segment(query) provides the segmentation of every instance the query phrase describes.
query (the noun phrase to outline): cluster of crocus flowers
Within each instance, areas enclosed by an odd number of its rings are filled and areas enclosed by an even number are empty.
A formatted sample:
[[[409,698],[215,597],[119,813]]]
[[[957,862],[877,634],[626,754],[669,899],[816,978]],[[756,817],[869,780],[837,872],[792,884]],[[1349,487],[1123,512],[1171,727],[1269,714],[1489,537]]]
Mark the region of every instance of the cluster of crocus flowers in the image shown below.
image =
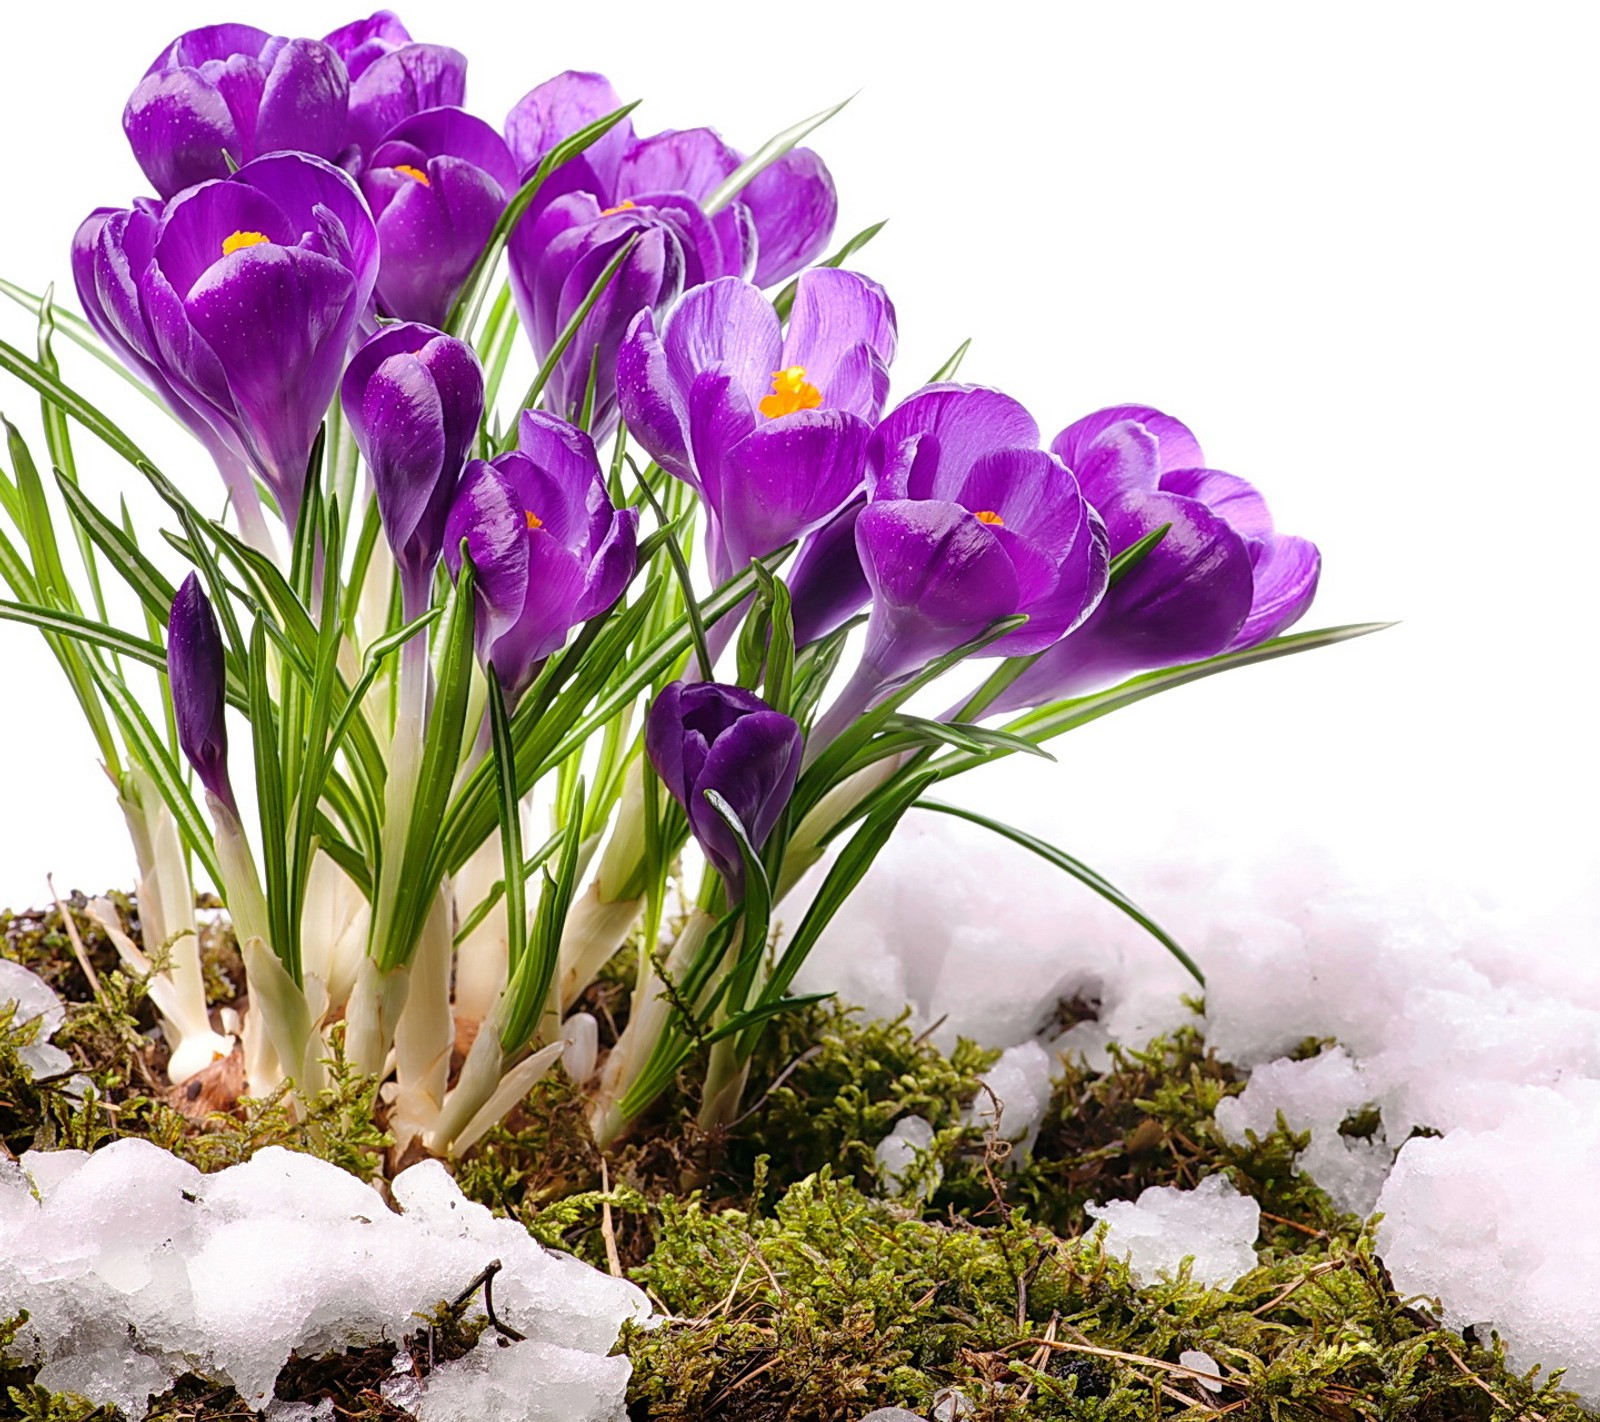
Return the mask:
[[[1320,564],[1314,544],[1279,533],[1254,487],[1209,465],[1187,426],[1147,405],[1118,405],[1077,420],[1046,444],[1035,414],[1001,390],[946,381],[890,392],[899,327],[886,289],[846,263],[872,229],[823,262],[839,208],[827,166],[788,131],[748,158],[707,127],[640,134],[604,76],[571,70],[533,87],[499,125],[467,109],[466,58],[380,11],[314,40],[224,24],[181,35],[156,58],[128,101],[123,128],[154,195],[91,213],[72,244],[78,299],[99,338],[208,450],[245,545],[135,456],[185,523],[174,544],[197,568],[175,588],[103,520],[84,531],[113,554],[166,636],[174,753],[115,703],[136,744],[122,802],[171,903],[192,903],[178,827],[223,890],[246,956],[253,1010],[240,1030],[252,1087],[315,1086],[339,1030],[351,1065],[388,1076],[384,1109],[398,1138],[444,1154],[469,1148],[558,1056],[592,1097],[596,1137],[607,1141],[709,1040],[703,1122],[730,1119],[760,1025],[786,1006],[792,953],[769,954],[773,908],[830,837],[861,821],[819,902],[836,912],[893,826],[935,779],[1058,733],[1103,687],[1168,668],[1170,685],[1270,646],[1310,605]],[[639,967],[627,1026],[603,1063],[580,994],[633,934]],[[937,724],[898,708],[963,658],[983,659],[989,678]],[[249,718],[260,831],[229,775],[227,717]],[[188,998],[186,1071],[226,1039]],[[519,337],[537,372],[524,400],[495,410]],[[135,792],[170,796],[161,852]],[[216,834],[178,779],[177,752],[191,765]],[[802,954],[825,925],[809,908],[791,928]],[[556,828],[541,848],[522,843],[535,809]],[[691,840],[704,862],[699,888],[681,882]],[[163,648],[114,644],[159,664]]]

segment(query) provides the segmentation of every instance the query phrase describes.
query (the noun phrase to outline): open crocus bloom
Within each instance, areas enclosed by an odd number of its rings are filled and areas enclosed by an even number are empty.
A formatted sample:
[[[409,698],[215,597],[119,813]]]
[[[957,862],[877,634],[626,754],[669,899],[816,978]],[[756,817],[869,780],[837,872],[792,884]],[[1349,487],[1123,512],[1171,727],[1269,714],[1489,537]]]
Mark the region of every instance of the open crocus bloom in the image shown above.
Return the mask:
[[[387,315],[440,327],[517,185],[515,164],[501,137],[488,124],[458,108],[440,107],[406,118],[383,136],[358,179],[377,223],[382,257],[376,292],[380,309]]]
[[[132,352],[158,369],[166,384],[240,448],[275,495],[286,523],[294,524],[314,440],[337,385],[352,336],[370,300],[378,264],[377,238],[370,215],[352,181],[333,165],[304,154],[282,152],[248,163],[228,179],[202,183],[167,203],[152,234],[142,217],[107,215],[94,234],[95,298],[125,336],[119,354]],[[126,272],[133,285],[117,281],[117,272]],[[137,293],[137,307],[126,302],[130,290]]]
[[[786,334],[771,304],[753,284],[730,277],[691,291],[668,317],[658,339],[650,312],[639,315],[618,360],[619,386],[628,428],[665,469],[694,486],[709,509],[709,549],[714,573],[720,579],[826,522],[860,488],[869,431],[884,402],[896,337],[894,309],[880,286],[856,273],[821,267],[801,275]]]
[[[618,599],[635,570],[638,511],[614,509],[590,438],[580,430],[542,412],[526,411],[520,416],[518,449],[490,461],[474,460],[467,466],[445,527],[445,560],[453,575],[459,575],[464,540],[476,574],[478,656],[485,666],[492,665],[509,700],[514,701],[532,682],[545,658],[562,646],[571,628],[605,611]]]
[[[222,24],[189,31],[175,39],[154,61],[126,104],[122,124],[137,160],[155,189],[168,198],[199,182],[227,177],[231,168],[273,151],[297,150],[328,158],[337,157],[344,140],[349,86],[341,59],[324,41],[275,37],[248,25]]]
[[[1113,555],[1166,526],[1162,540],[1117,582],[1081,628],[1045,654],[1009,688],[993,709],[1016,709],[1087,692],[1134,674],[1251,647],[1283,631],[1303,614],[1314,597],[1320,568],[1320,553],[1309,540],[1276,533],[1265,500],[1246,480],[1205,466],[1200,446],[1186,425],[1148,406],[1117,406],[1093,414],[1063,430],[1051,447],[1074,469],[1085,492],[1105,519]]]

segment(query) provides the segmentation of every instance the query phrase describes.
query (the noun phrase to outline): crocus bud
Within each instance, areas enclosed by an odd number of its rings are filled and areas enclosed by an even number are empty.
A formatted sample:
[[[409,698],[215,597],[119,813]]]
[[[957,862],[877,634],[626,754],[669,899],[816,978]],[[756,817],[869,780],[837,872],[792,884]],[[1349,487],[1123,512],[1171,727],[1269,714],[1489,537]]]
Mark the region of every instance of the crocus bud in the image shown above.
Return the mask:
[[[339,56],[324,42],[271,36],[249,25],[224,24],[193,30],[178,37],[154,61],[126,104],[122,123],[137,160],[155,189],[166,198],[207,179],[225,178],[231,169],[270,152],[293,150],[333,159],[343,145],[349,85]]]
[[[227,736],[225,722],[226,675],[224,650],[214,611],[195,573],[189,574],[173,598],[168,625],[167,664],[179,746],[207,790],[237,815],[227,767]]]
[[[407,119],[388,131],[365,163],[359,182],[377,223],[382,257],[376,292],[380,311],[400,319],[441,327],[517,183],[516,165],[499,134],[483,121],[456,108],[434,108]]]
[[[881,287],[858,274],[825,267],[800,276],[787,332],[769,300],[752,284],[736,278],[721,279],[689,292],[666,319],[658,339],[650,312],[638,316],[618,359],[619,394],[628,429],[662,466],[697,489],[708,510],[708,537],[714,575],[720,580],[827,521],[861,486],[868,435],[886,397],[896,338],[895,310]]]
[[[482,416],[484,393],[482,368],[467,344],[423,325],[409,323],[384,327],[355,353],[344,375],[340,394],[346,417],[371,474],[385,534],[392,549],[410,602],[425,604],[428,584],[441,553],[446,519]],[[422,605],[408,606],[407,616],[420,615]]]
[[[691,830],[711,863],[723,877],[733,900],[743,897],[743,868],[738,843],[728,824],[704,796],[709,789],[722,797],[736,814],[753,846],[759,851],[774,828],[793,791],[801,764],[803,736],[795,720],[774,710],[753,692],[717,682],[677,682],[665,687],[650,707],[646,725],[646,750],[664,785],[687,812]]]
[[[447,46],[416,43],[393,11],[381,10],[366,19],[349,23],[325,37],[325,42],[344,62],[350,79],[346,141],[361,154],[370,154],[388,131],[402,121],[434,107],[462,105],[465,97],[466,56]]]
[[[634,575],[638,511],[614,509],[590,438],[581,431],[543,412],[527,411],[520,417],[518,449],[489,462],[475,460],[467,467],[446,523],[444,552],[452,575],[459,574],[463,540],[474,565],[477,597],[477,649],[484,666],[492,665],[507,696],[513,700],[532,682],[545,658],[562,646],[571,628],[609,609]]]
[[[1181,422],[1148,406],[1118,406],[1093,414],[1063,430],[1051,448],[1075,470],[1085,494],[1103,514],[1114,556],[1165,526],[1167,532],[1115,585],[1079,629],[1051,649],[1009,687],[993,709],[1012,710],[1094,690],[1133,674],[1251,647],[1284,630],[1304,613],[1315,594],[1320,568],[1320,553],[1310,541],[1276,532],[1263,497],[1246,480],[1206,467],[1197,439]]]

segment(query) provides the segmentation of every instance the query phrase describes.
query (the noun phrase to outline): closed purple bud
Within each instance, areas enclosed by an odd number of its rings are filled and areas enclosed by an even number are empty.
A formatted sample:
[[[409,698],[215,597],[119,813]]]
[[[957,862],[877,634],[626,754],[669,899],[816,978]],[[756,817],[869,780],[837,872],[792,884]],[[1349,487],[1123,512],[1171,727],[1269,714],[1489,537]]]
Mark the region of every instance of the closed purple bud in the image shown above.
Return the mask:
[[[1206,466],[1198,441],[1183,423],[1148,406],[1117,406],[1087,416],[1058,435],[1051,448],[1074,468],[1085,492],[1104,516],[1114,556],[1166,525],[1166,534],[1115,584],[1079,630],[1051,649],[1009,687],[994,709],[1012,710],[1091,691],[1133,674],[1249,648],[1287,628],[1304,613],[1315,594],[1321,556],[1310,541],[1276,533],[1266,503],[1250,483]]]
[[[687,813],[691,830],[712,864],[724,878],[734,901],[743,897],[743,867],[737,839],[727,823],[705,797],[707,789],[721,795],[738,818],[755,850],[760,851],[789,801],[800,771],[804,736],[793,719],[773,709],[753,692],[717,682],[677,682],[665,687],[650,707],[646,725],[646,750],[659,777]]]
[[[223,646],[215,614],[196,574],[190,573],[175,594],[169,614],[167,664],[179,746],[207,790],[237,813],[228,773],[225,716],[226,669]]]
[[[452,575],[459,575],[463,540],[475,569],[477,654],[486,667],[492,665],[508,698],[514,700],[533,682],[543,661],[563,645],[571,628],[608,610],[621,595],[636,568],[637,511],[613,508],[591,439],[577,428],[542,412],[525,411],[520,420],[518,449],[490,461],[472,460],[462,478],[446,522],[444,556]]]
[[[469,345],[426,326],[408,323],[384,327],[355,353],[343,377],[341,396],[346,417],[371,474],[384,530],[413,604],[426,604],[427,588],[442,549],[446,517],[481,420],[484,398],[483,374],[476,356]],[[407,606],[407,616],[420,615],[422,605]]]
[[[349,87],[344,65],[334,50],[321,41],[275,37],[251,26],[226,24],[189,31],[174,41],[154,61],[126,104],[122,123],[137,160],[157,192],[168,198],[204,180],[225,178],[231,169],[270,152],[294,150],[332,159],[343,147]]]

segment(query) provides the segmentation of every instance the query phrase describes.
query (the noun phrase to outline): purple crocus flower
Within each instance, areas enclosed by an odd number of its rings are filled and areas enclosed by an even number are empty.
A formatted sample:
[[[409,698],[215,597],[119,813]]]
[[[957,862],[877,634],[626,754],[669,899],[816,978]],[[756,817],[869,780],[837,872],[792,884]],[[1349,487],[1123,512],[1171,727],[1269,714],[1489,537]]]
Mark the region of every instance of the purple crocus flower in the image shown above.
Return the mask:
[[[330,45],[316,40],[275,37],[248,25],[224,24],[189,31],[172,42],[151,65],[126,104],[122,123],[137,160],[157,192],[168,198],[202,181],[227,177],[229,169],[276,150],[294,150],[335,158],[344,142],[349,87],[344,66]]]
[[[1076,473],[1085,493],[1104,516],[1114,555],[1168,524],[1164,538],[1117,582],[1080,629],[1051,649],[1009,687],[993,709],[1004,712],[1090,691],[1133,674],[1247,648],[1278,634],[1304,614],[1314,595],[1320,570],[1320,553],[1310,541],[1276,533],[1264,499],[1246,480],[1206,467],[1198,441],[1184,424],[1149,406],[1111,406],[1070,426],[1057,437],[1051,447]]]
[[[237,816],[237,809],[228,772],[225,715],[226,674],[224,648],[215,614],[196,574],[190,573],[176,592],[170,609],[168,629],[167,667],[179,746],[207,790]]]
[[[442,550],[446,519],[481,420],[484,398],[483,372],[470,346],[426,326],[408,323],[384,327],[360,348],[345,371],[341,389],[343,407],[357,443],[370,470],[385,534],[395,555],[403,586],[406,617],[416,617],[426,608],[432,577]]]
[[[765,285],[782,280],[818,255],[831,233],[837,207],[831,179],[817,155],[798,149],[766,170],[736,199],[709,216],[701,205],[744,160],[709,129],[670,131],[640,139],[625,120],[552,176],[508,244],[514,289],[537,356],[545,360],[564,326],[623,242],[636,243],[610,286],[559,363],[549,390],[557,408],[572,414],[580,407],[593,361],[597,375],[593,429],[606,431],[614,414],[612,363],[623,331],[639,310],[665,311],[680,292],[723,276],[757,276]],[[561,140],[622,105],[604,76],[572,71],[541,84],[518,103],[507,120],[507,140],[524,176]]]
[[[801,274],[786,334],[772,305],[753,284],[728,277],[691,291],[666,320],[658,339],[649,311],[637,317],[617,362],[620,398],[630,431],[665,469],[694,486],[708,509],[711,563],[718,580],[828,521],[861,485],[868,435],[885,399],[896,337],[895,311],[881,287],[856,273],[823,267]]]
[[[401,122],[430,108],[462,105],[465,97],[466,57],[457,50],[441,45],[416,43],[393,11],[381,10],[364,20],[354,21],[326,36],[325,43],[344,61],[350,80],[346,141],[362,155],[370,155],[386,134]]]
[[[370,155],[358,182],[376,220],[382,258],[375,292],[383,314],[441,327],[517,183],[516,166],[503,140],[488,124],[460,109],[443,107],[424,111],[390,128]]]
[[[478,601],[477,645],[480,661],[493,666],[508,700],[514,701],[534,680],[544,659],[563,645],[571,628],[607,610],[623,592],[636,567],[637,510],[614,510],[590,437],[574,427],[543,412],[525,411],[520,418],[518,448],[491,461],[474,460],[468,465],[446,522],[444,555],[453,576],[459,574],[463,539],[475,569]]]
[[[803,738],[796,721],[772,708],[753,692],[716,682],[679,682],[666,686],[651,705],[646,722],[646,752],[663,783],[687,813],[691,829],[711,863],[724,878],[733,901],[743,898],[743,867],[737,839],[725,821],[704,796],[709,789],[719,794],[736,814],[755,850],[761,850],[793,792],[801,765]]]
[[[813,751],[834,737],[881,694],[1005,618],[1024,613],[1029,621],[984,648],[982,656],[1028,655],[1042,651],[1079,624],[1104,594],[1108,573],[1107,531],[1061,459],[1038,447],[1038,427],[1022,405],[995,389],[942,383],[913,394],[877,426],[867,453],[869,502],[855,521],[856,546],[872,598],[862,663],[812,735]]]
[[[333,165],[305,154],[281,153],[254,160],[225,180],[200,183],[166,204],[151,242],[148,226],[135,215],[120,223],[107,216],[97,241],[96,262],[128,273],[137,292],[137,312],[127,305],[120,278],[97,282],[98,296],[117,295],[115,317],[130,349],[159,369],[167,383],[216,428],[228,432],[275,495],[286,523],[294,524],[312,445],[335,388],[358,321],[370,300],[378,263],[376,232],[355,183]]]
[[[806,539],[786,577],[791,601],[795,647],[803,648],[839,629],[871,602],[871,590],[862,567],[855,536],[857,522],[868,501],[864,492],[851,500],[825,524]]]

